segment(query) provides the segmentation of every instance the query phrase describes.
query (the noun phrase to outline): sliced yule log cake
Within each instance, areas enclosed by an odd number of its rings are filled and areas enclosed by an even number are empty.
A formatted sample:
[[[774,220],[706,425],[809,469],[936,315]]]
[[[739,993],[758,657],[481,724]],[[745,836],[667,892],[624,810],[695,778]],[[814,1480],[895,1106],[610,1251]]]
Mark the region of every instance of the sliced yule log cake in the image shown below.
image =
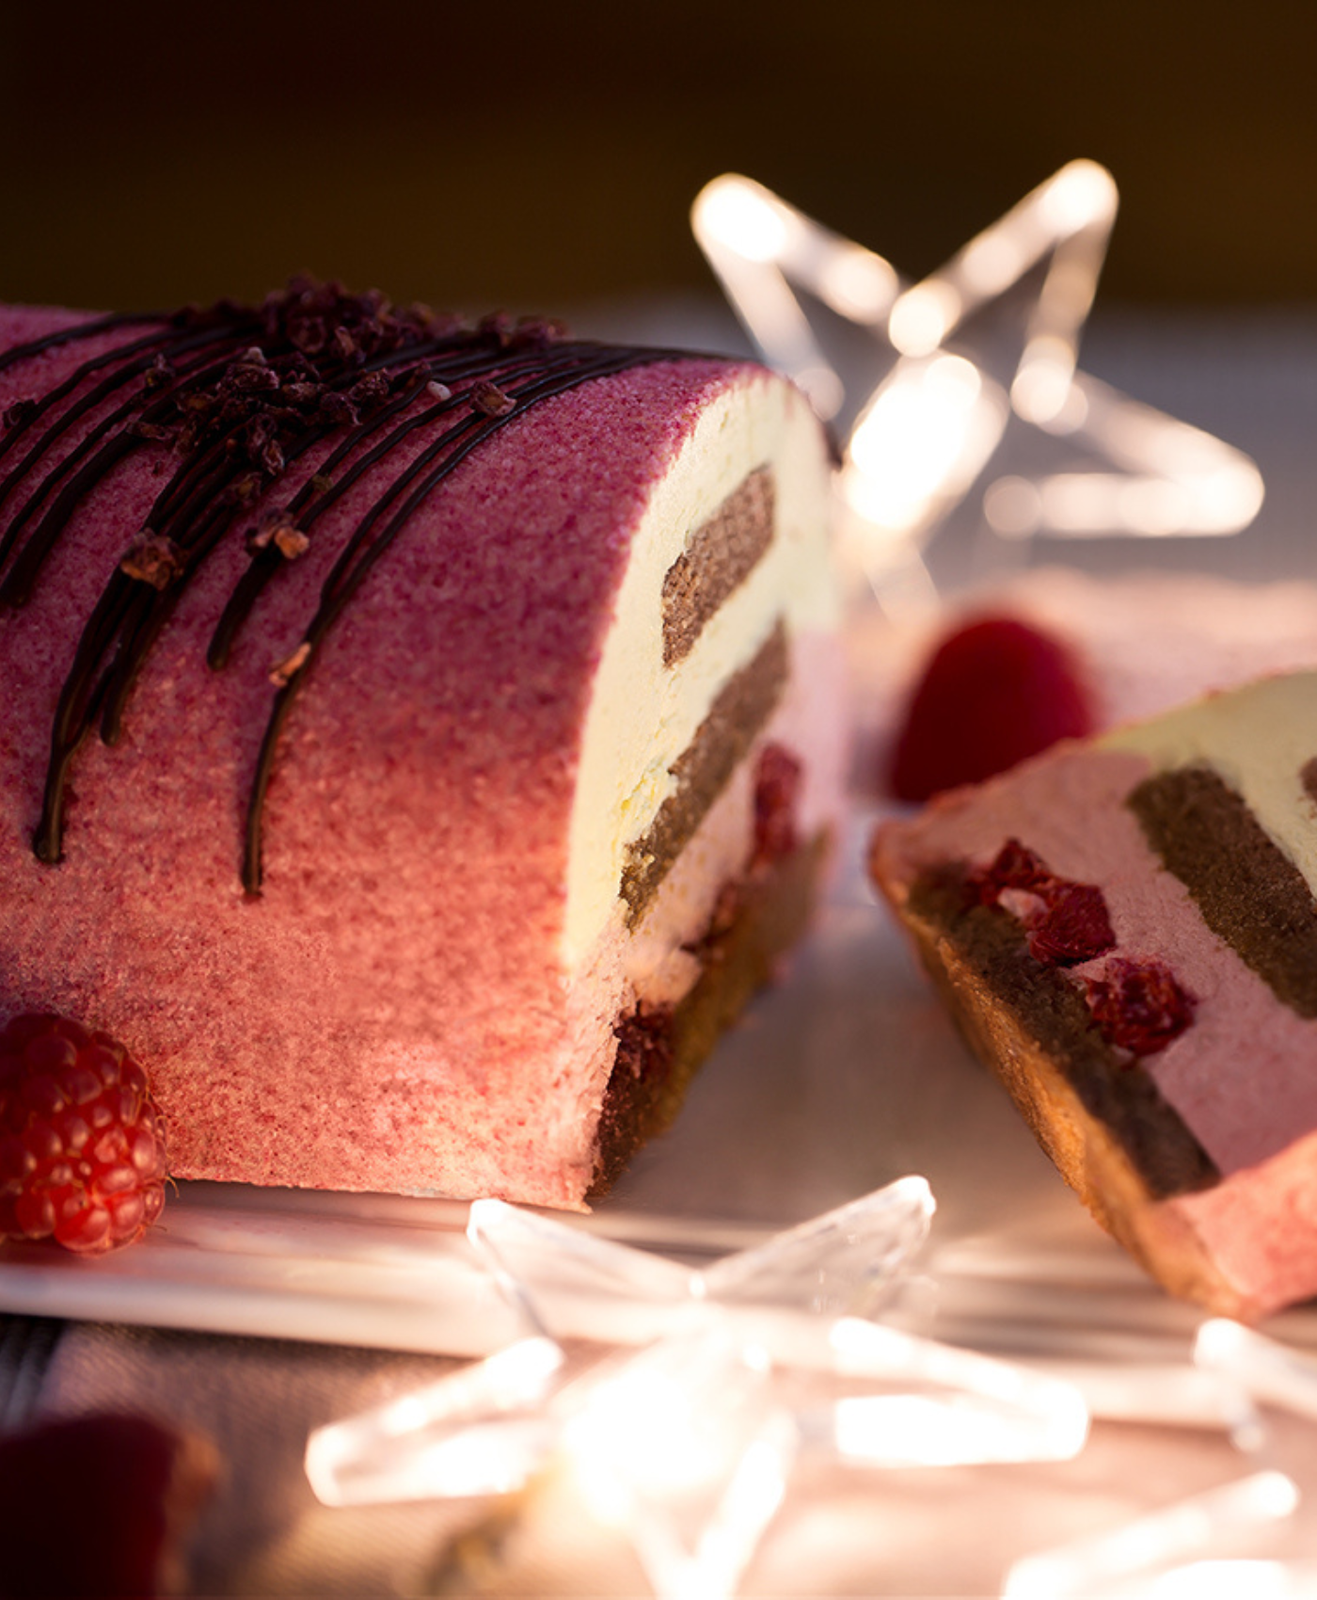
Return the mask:
[[[976,1049],[995,1069],[1060,1170],[1105,1225],[1170,1289],[1232,1315],[1256,1317],[1317,1292],[1317,672],[1261,680],[1087,742],[1064,744],[994,780],[948,793],[916,816],[880,827],[872,848],[872,872]]]
[[[119,1037],[149,1071],[177,1175],[305,1186],[481,1195],[576,1207],[670,1117],[696,1064],[803,929],[841,805],[845,722],[827,544],[828,463],[817,420],[792,386],[749,362],[575,342],[551,324],[492,318],[478,326],[302,280],[263,303],[136,318],[12,308],[0,314],[0,1015],[53,1010]]]

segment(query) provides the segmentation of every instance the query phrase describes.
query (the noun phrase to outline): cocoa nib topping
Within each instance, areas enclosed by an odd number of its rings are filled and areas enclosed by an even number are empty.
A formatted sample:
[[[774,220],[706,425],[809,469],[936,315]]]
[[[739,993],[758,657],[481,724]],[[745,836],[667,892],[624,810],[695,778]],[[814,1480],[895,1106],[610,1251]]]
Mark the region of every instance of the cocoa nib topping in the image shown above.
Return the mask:
[[[159,397],[144,427],[166,431],[145,433],[142,420],[133,426],[141,436],[168,439],[185,458],[219,444],[271,479],[283,470],[290,444],[309,427],[353,426],[379,409],[390,397],[394,378],[384,370],[353,372],[368,361],[419,345],[429,334],[424,323],[412,313],[395,314],[384,297],[372,291],[350,296],[339,286],[302,278],[268,299],[258,312],[224,304],[210,311],[185,313],[189,327],[249,319],[263,330],[262,337],[231,358],[217,377]],[[169,382],[168,371],[153,368],[147,384],[157,388]]]
[[[1195,1002],[1161,960],[1115,957],[1107,963],[1101,975],[1083,977],[1086,1003],[1104,1039],[1139,1058],[1162,1050],[1189,1027],[1193,1020]]]
[[[258,527],[249,530],[246,541],[249,551],[255,552],[263,550],[273,545],[286,559],[292,560],[305,553],[309,546],[309,538],[286,510],[270,510],[262,520]]]
[[[311,656],[313,647],[309,641],[303,641],[291,655],[273,666],[269,674],[270,682],[280,688],[285,687],[304,666]]]
[[[427,339],[436,339],[449,337],[467,330],[466,319],[458,313],[450,312],[438,313],[426,303],[417,301],[412,303],[401,315],[404,320],[415,325]]]
[[[126,552],[120,563],[120,569],[129,577],[146,583],[155,589],[163,591],[181,575],[185,566],[185,555],[178,545],[168,537],[148,533]]]
[[[474,386],[469,395],[470,403],[474,409],[490,417],[505,416],[515,409],[516,400],[493,382],[483,382]]]
[[[127,432],[133,436],[148,442],[161,442],[173,444],[176,440],[180,431],[178,426],[153,422],[144,418],[138,418],[128,425]]]
[[[168,385],[174,381],[176,375],[174,367],[161,352],[155,356],[151,365],[144,377],[144,388],[149,392]]]
[[[36,401],[31,398],[23,398],[12,403],[3,413],[3,423],[6,428],[16,428],[30,421],[39,409]]]
[[[478,324],[477,331],[481,336],[496,340],[501,347],[510,350],[540,348],[567,339],[569,335],[565,324],[556,319],[534,316],[516,317],[504,310],[486,315]]]
[[[566,340],[571,336],[565,323],[557,319],[541,317],[524,317],[519,320],[511,341],[511,346],[516,349],[527,349],[540,348]]]
[[[385,296],[375,289],[352,295],[338,282],[320,283],[305,274],[293,279],[285,290],[268,297],[261,310],[267,339],[287,343],[310,358],[322,356],[344,365],[361,365],[375,356],[386,354],[435,335],[421,307],[397,313]]]

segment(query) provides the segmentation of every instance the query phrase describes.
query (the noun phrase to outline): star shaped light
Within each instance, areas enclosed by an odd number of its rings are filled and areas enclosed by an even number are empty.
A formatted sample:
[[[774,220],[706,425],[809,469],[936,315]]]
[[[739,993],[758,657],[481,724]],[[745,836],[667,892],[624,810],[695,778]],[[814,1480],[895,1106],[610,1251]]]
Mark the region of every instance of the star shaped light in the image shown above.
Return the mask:
[[[320,1499],[333,1505],[513,1492],[554,1462],[567,1464],[595,1515],[625,1528],[659,1597],[731,1595],[782,1499],[792,1464],[801,1451],[862,1468],[1066,1459],[1084,1446],[1089,1416],[1078,1390],[1060,1380],[897,1330],[873,1319],[890,1304],[927,1234],[935,1205],[924,1179],[908,1178],[701,1269],[599,1237],[565,1222],[488,1199],[471,1206],[468,1238],[522,1315],[526,1334],[510,1347],[405,1397],[313,1433],[306,1456],[307,1473]]]
[[[1199,1330],[1191,1366],[1139,1365],[1125,1355],[1108,1369],[1040,1370],[905,1332],[886,1322],[928,1233],[935,1205],[924,1179],[910,1177],[701,1269],[609,1240],[574,1224],[487,1199],[469,1208],[468,1240],[521,1316],[525,1333],[507,1348],[374,1409],[315,1431],[308,1443],[305,1469],[319,1499],[334,1506],[511,1494],[556,1468],[567,1471],[586,1510],[626,1531],[659,1600],[717,1600],[734,1595],[801,1457],[854,1468],[958,1467],[1068,1460],[1084,1448],[1090,1416],[1224,1430],[1249,1465],[1243,1476],[1072,1541],[1024,1555],[1003,1576],[1003,1596],[1084,1595],[1229,1597],[1242,1592],[1311,1594],[1309,1563],[1230,1557],[1236,1544],[1282,1531],[1300,1501],[1297,1483],[1274,1464],[1270,1431],[1253,1401],[1317,1418],[1317,1361],[1237,1324],[1208,1319]],[[1196,1375],[1198,1401],[1185,1410],[1174,1397]],[[1093,1354],[1095,1334],[1085,1323],[1077,1349]]]
[[[1086,464],[1031,476],[1007,472],[986,483],[982,506],[987,523],[1001,536],[1229,534],[1249,525],[1263,502],[1262,478],[1249,458],[1216,438],[1124,395],[1077,369],[1078,344],[1091,306],[1117,207],[1116,185],[1104,168],[1088,160],[1064,166],[926,279],[908,284],[885,258],[830,231],[748,178],[726,174],[707,185],[693,205],[692,228],[738,316],[767,362],[793,377],[834,432],[842,455],[836,475],[842,549],[881,595],[917,573],[928,588],[921,552],[931,534],[989,467],[1013,417]]]

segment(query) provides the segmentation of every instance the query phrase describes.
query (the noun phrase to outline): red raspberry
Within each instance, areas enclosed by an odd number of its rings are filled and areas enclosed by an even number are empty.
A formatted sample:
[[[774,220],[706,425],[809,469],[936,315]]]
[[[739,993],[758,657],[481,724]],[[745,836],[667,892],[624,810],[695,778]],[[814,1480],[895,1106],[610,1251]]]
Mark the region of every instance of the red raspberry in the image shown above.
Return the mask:
[[[1041,918],[1030,927],[1027,944],[1032,957],[1047,965],[1070,965],[1091,959],[1113,947],[1116,941],[1102,893],[1096,886],[1059,880],[1045,893],[1046,909]]]
[[[754,811],[754,845],[752,866],[772,864],[793,853],[798,845],[797,815],[803,780],[803,769],[799,760],[782,745],[770,742],[762,748],[756,765],[753,807]]]
[[[0,1596],[99,1597],[123,1596],[138,1600],[185,1591],[184,1538],[215,1483],[220,1458],[209,1439],[132,1413],[108,1412],[44,1421],[24,1431],[0,1436],[0,1527],[3,1531],[3,1556],[0,1560]]]
[[[1052,637],[1015,618],[989,615],[959,627],[938,645],[912,698],[896,745],[889,776],[890,791],[899,799],[921,801],[957,785],[978,782],[1044,750],[1061,738],[1087,736],[1097,725],[1089,697],[1067,650]]]
[[[1112,958],[1101,977],[1085,978],[1086,1000],[1099,1031],[1112,1044],[1130,1051],[1135,1056],[1148,1056],[1162,1050],[1192,1024],[1195,1002],[1164,963],[1156,959]]]
[[[1046,965],[1069,965],[1088,960],[1112,948],[1116,943],[1104,897],[1098,887],[1062,878],[1052,873],[1038,854],[1013,837],[1008,839],[989,866],[972,869],[965,880],[971,903],[1000,907],[1023,923],[1028,933],[1028,950],[1033,957]]]
[[[986,905],[994,905],[1003,890],[1012,889],[1044,895],[1057,880],[1034,851],[1013,837],[1007,840],[989,866],[971,871],[967,881],[977,900]]]
[[[145,1073],[121,1044],[102,1033],[92,1033],[68,1019],[46,1014],[26,1014],[12,1020],[0,1033],[0,1239],[52,1239],[69,1250],[86,1254],[102,1253],[137,1240],[163,1208],[166,1159],[163,1124],[149,1090]]]

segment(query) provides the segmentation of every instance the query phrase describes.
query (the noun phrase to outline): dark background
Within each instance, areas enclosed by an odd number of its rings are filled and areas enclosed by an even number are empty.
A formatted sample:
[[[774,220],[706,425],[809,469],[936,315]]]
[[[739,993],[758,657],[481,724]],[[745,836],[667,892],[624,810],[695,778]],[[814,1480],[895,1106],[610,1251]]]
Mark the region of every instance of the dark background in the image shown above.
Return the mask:
[[[42,5],[11,0],[0,21],[0,126],[5,152],[0,294],[4,299],[127,308],[264,292],[300,268],[475,313],[496,306],[551,311],[589,301],[710,286],[685,220],[700,185],[724,169],[746,172],[913,274],[927,270],[1070,157],[1092,156],[1112,169],[1123,198],[1102,297],[1158,305],[1263,304],[1317,298],[1317,3],[1113,0],[1097,5],[989,0],[857,5],[818,0],[540,3],[293,3]]]

